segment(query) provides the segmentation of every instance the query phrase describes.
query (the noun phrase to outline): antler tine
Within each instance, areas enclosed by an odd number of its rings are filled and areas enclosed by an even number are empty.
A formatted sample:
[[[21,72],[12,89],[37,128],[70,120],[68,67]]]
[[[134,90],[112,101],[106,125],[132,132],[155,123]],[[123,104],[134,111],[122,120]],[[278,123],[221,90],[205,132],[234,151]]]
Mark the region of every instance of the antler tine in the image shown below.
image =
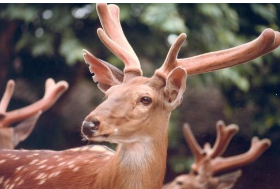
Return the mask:
[[[196,165],[197,167],[199,163],[205,156],[206,155],[204,151],[199,145],[192,132],[189,125],[185,123],[183,126],[183,133],[186,141],[195,159],[195,163],[192,164],[192,170],[197,170]]]
[[[260,36],[256,39],[252,41],[242,45],[232,48],[225,50],[214,52],[208,53],[201,55],[193,57],[182,59],[177,59],[178,66],[184,66],[187,70],[189,75],[199,74],[216,70],[233,66],[247,62],[263,55],[277,48],[280,44],[280,33],[275,31],[271,29],[265,29]]]
[[[107,6],[107,4],[103,3],[98,3],[97,5],[97,9],[98,13],[103,29],[99,28],[97,31],[97,33],[100,39],[110,50],[112,52],[121,60],[122,60],[125,65],[124,73],[125,72],[126,73],[130,72],[137,76],[141,76],[142,72],[140,62],[132,47],[131,47],[124,34],[120,23],[119,16],[119,8],[117,5],[111,4]]]
[[[0,116],[1,116],[0,118],[4,116],[5,116],[6,112],[8,106],[14,91],[15,83],[13,80],[9,80],[6,86],[6,88],[3,96],[0,103]]]
[[[178,66],[177,63],[177,57],[180,49],[182,45],[185,41],[187,36],[185,33],[183,33],[179,35],[171,47],[168,53],[164,63],[155,73],[159,76],[165,79],[166,79],[168,75],[174,68]]]
[[[238,131],[239,129],[237,125],[233,124],[229,125],[230,126],[225,126],[225,124],[222,120],[218,121],[216,125],[217,131],[217,137],[214,145],[209,155],[210,158],[213,159],[223,154],[232,138]]]
[[[68,87],[68,83],[64,81],[61,81],[55,84],[54,80],[49,78],[46,82],[45,89],[45,93],[44,97],[40,100],[30,105],[13,111],[7,112],[4,118],[0,121],[0,125],[3,126],[8,126],[13,123],[16,122],[23,120],[36,114],[40,111],[45,111],[51,107],[57,100],[66,90]]]
[[[250,150],[242,154],[230,157],[224,158],[218,158],[211,162],[212,163],[213,171],[214,174],[220,172],[229,171],[227,170],[237,169],[245,165],[249,164],[253,162],[269,148],[271,144],[271,141],[268,139],[264,139],[260,140],[256,137],[254,137],[251,142],[251,145]]]

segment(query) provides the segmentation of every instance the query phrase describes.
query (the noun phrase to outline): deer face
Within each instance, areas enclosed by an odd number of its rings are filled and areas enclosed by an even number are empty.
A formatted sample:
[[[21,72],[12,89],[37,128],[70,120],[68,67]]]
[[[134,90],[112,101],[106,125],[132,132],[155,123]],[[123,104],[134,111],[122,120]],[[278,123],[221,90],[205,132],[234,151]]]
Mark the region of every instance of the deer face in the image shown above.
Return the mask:
[[[102,103],[85,118],[82,127],[82,132],[87,139],[97,141],[106,141],[120,143],[143,141],[154,135],[158,132],[162,132],[163,128],[156,128],[160,119],[163,120],[168,120],[170,111],[178,105],[182,97],[183,92],[185,88],[185,82],[186,72],[183,70],[176,70],[182,74],[175,75],[169,83],[158,77],[147,78],[138,76],[133,78],[128,81],[121,84],[110,87],[109,89],[105,91],[106,100]]]

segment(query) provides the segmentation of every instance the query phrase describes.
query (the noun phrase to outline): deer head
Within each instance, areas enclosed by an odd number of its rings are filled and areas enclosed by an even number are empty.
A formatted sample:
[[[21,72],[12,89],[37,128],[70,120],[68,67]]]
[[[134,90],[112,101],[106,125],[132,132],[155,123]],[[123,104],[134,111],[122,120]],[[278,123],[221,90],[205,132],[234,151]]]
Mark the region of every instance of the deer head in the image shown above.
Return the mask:
[[[246,62],[263,55],[275,49],[280,43],[280,33],[269,29],[264,30],[262,34],[255,40],[246,44],[226,50],[209,53],[189,58],[178,59],[177,56],[181,46],[186,38],[186,34],[181,34],[174,43],[170,49],[163,65],[155,71],[154,75],[150,78],[143,77],[140,62],[125,36],[122,30],[119,18],[119,8],[115,5],[97,4],[97,10],[101,21],[102,27],[97,30],[97,34],[103,43],[124,63],[125,67],[123,72],[110,64],[97,58],[84,49],[84,56],[85,60],[89,65],[90,72],[94,74],[93,80],[98,83],[99,88],[105,93],[106,100],[102,103],[86,117],[82,127],[82,131],[85,137],[91,140],[99,141],[122,142],[140,141],[154,133],[159,133],[154,130],[163,130],[161,126],[155,128],[161,120],[169,117],[169,113],[180,104],[185,89],[187,73],[190,75],[203,73],[232,66]]]
[[[256,137],[253,137],[250,149],[246,152],[242,154],[230,157],[224,158],[220,156],[223,154],[232,138],[238,131],[238,125],[232,124],[226,127],[223,121],[218,121],[216,126],[217,130],[217,137],[212,149],[209,143],[205,144],[203,149],[199,146],[188,124],[184,124],[184,135],[187,143],[195,159],[194,163],[192,164],[190,173],[178,176],[169,184],[165,185],[164,189],[222,189],[227,188],[229,189],[233,187],[237,180],[241,175],[241,170],[236,169],[238,169],[253,162],[269,148],[272,142],[268,139],[264,139],[260,140]],[[219,176],[213,176],[218,173],[223,174]],[[234,170],[237,170],[233,172],[227,173]],[[226,174],[223,173],[227,172]]]
[[[49,109],[66,90],[68,88],[68,84],[64,81],[61,81],[56,84],[53,79],[47,79],[45,87],[45,93],[44,97],[40,100],[28,106],[15,110],[6,113],[7,108],[12,96],[14,89],[16,83],[12,80],[8,81],[5,92],[1,100],[0,105],[0,149],[12,149],[20,142],[26,139],[31,133],[34,127],[42,112],[43,112]],[[19,123],[13,127],[9,127],[14,123]]]

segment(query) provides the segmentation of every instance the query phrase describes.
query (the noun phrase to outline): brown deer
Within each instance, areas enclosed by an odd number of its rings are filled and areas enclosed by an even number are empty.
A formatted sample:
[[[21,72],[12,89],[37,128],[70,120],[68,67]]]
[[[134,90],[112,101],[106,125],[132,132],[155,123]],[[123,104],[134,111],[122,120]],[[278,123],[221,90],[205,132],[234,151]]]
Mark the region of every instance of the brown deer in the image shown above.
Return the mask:
[[[31,133],[36,123],[42,112],[43,112],[49,109],[66,90],[68,88],[68,84],[64,81],[61,81],[56,84],[53,79],[47,79],[45,87],[45,93],[44,97],[40,100],[28,106],[15,110],[8,112],[6,110],[11,99],[14,89],[16,83],[12,80],[8,81],[5,91],[0,103],[0,149],[13,149],[20,142],[26,139]],[[12,123],[18,123],[15,127],[10,127]]]
[[[115,5],[97,4],[97,9],[103,29],[97,29],[98,35],[103,43],[118,57],[125,63],[124,73],[108,63],[98,59],[84,50],[85,61],[90,65],[90,71],[95,74],[93,79],[97,82],[100,89],[105,93],[106,99],[85,118],[81,130],[86,139],[99,142],[106,141],[119,144],[115,153],[101,146],[87,147],[91,150],[80,151],[80,148],[60,152],[50,151],[11,151],[5,150],[0,153],[0,186],[7,188],[54,188],[67,189],[71,188],[112,189],[149,189],[160,189],[164,179],[168,138],[168,124],[171,111],[180,104],[185,88],[187,74],[197,74],[232,66],[254,59],[267,53],[279,46],[280,42],[280,33],[267,28],[259,38],[249,43],[224,51],[220,51],[185,59],[177,59],[178,52],[185,39],[187,34],[181,34],[172,46],[162,67],[158,69],[151,78],[143,77],[138,58],[123,33],[119,19],[119,8]]]
[[[214,145],[212,149],[209,143],[205,144],[203,149],[199,146],[188,124],[185,124],[183,129],[185,138],[189,147],[195,158],[195,162],[192,164],[190,173],[178,176],[172,182],[165,185],[162,189],[228,189],[232,188],[237,180],[241,175],[241,170],[236,169],[238,169],[253,162],[269,148],[272,142],[268,139],[264,139],[260,140],[256,137],[252,138],[251,146],[249,150],[242,154],[226,158],[220,157],[223,154],[232,138],[238,131],[238,125],[232,124],[226,127],[223,121],[218,121],[216,125],[217,131],[217,137]],[[219,176],[214,176],[215,174],[228,172],[232,170],[238,170],[230,173],[223,174]]]

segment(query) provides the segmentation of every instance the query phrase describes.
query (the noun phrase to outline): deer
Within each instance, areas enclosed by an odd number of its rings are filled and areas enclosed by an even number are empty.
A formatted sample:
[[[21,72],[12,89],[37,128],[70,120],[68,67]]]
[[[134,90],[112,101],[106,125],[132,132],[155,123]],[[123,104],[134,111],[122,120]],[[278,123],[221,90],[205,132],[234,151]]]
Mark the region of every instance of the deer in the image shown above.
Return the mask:
[[[20,142],[25,140],[31,133],[34,128],[37,121],[42,113],[52,107],[62,94],[66,91],[68,87],[68,83],[66,81],[62,81],[55,83],[53,79],[47,79],[45,85],[45,92],[44,97],[40,100],[28,106],[8,112],[6,111],[13,94],[15,86],[14,80],[8,80],[5,91],[2,98],[0,102],[0,149],[14,149]],[[16,124],[15,126],[11,127],[12,124]]]
[[[18,151],[4,150],[0,152],[0,185],[4,188],[54,188],[67,189],[71,188],[96,189],[132,189],[145,189],[149,188],[156,189],[162,189],[165,172],[168,142],[168,125],[170,116],[173,109],[180,105],[186,86],[187,73],[191,75],[212,71],[244,63],[268,53],[280,45],[280,33],[268,28],[256,39],[251,42],[231,49],[214,52],[189,58],[177,59],[177,55],[186,38],[186,34],[181,34],[171,47],[163,65],[157,69],[152,77],[143,77],[140,62],[125,36],[120,23],[118,6],[113,4],[108,5],[102,3],[97,5],[97,11],[101,22],[102,28],[97,29],[97,34],[102,42],[106,46],[123,62],[125,66],[123,71],[110,64],[96,57],[87,51],[83,51],[85,61],[89,66],[90,72],[94,74],[93,80],[98,83],[98,87],[105,95],[105,99],[87,115],[82,123],[81,130],[82,136],[89,141],[117,143],[116,151],[113,151],[101,145],[86,146],[84,151],[79,148],[61,151],[40,150],[36,151]]]
[[[253,137],[251,141],[251,145],[249,150],[245,153],[233,156],[227,157],[221,157],[227,148],[230,142],[234,135],[238,132],[239,128],[237,124],[231,124],[226,127],[225,123],[221,120],[216,123],[217,137],[212,148],[209,142],[205,143],[203,148],[200,147],[191,130],[189,125],[185,123],[183,127],[183,133],[186,141],[194,157],[194,162],[192,163],[190,173],[177,176],[173,181],[164,185],[163,189],[225,189],[225,188],[229,189],[233,187],[239,178],[242,174],[241,168],[257,160],[271,145],[271,141],[268,139],[263,139],[261,140],[257,137]],[[213,176],[218,174],[220,176]]]

